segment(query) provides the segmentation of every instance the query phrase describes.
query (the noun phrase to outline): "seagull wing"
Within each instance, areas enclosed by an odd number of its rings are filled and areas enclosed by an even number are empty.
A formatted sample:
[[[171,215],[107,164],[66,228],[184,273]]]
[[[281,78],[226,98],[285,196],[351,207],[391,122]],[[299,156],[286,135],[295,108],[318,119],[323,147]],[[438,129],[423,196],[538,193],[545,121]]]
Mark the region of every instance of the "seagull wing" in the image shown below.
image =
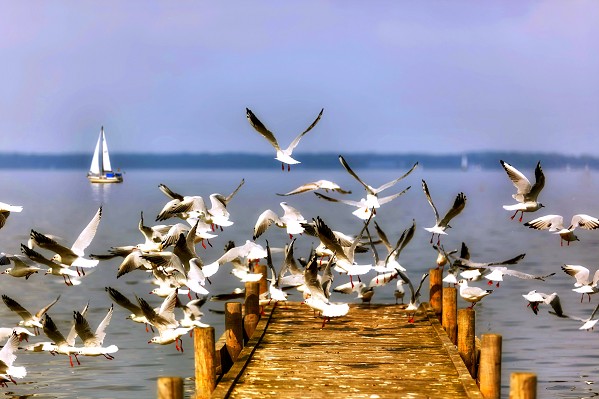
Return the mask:
[[[270,142],[270,143],[276,150],[280,150],[279,145],[273,133],[267,129],[263,123],[256,117],[252,111],[246,108],[246,115],[249,122],[254,129]]]
[[[439,223],[439,214],[436,207],[435,206],[430,195],[428,187],[425,181],[426,180],[422,180],[422,187],[427,200],[434,211],[436,223]]]
[[[408,176],[413,170],[415,170],[418,165],[417,161],[411,168],[410,170],[400,177],[394,180],[388,182],[375,189],[374,190],[375,195],[381,192],[386,189],[391,187],[401,180]]]
[[[599,219],[585,214],[577,214],[572,217],[571,224],[568,230],[573,230],[573,228],[578,227],[589,230],[593,230],[599,228]]]
[[[530,188],[530,192],[524,198],[530,201],[536,201],[539,194],[543,188],[545,184],[545,177],[543,172],[539,161],[536,166],[535,171],[535,181],[534,185]]]
[[[84,250],[89,246],[95,235],[101,218],[102,212],[102,206],[100,206],[98,210],[92,219],[80,234],[74,243],[71,248],[73,252],[79,256],[84,256]]]
[[[377,195],[375,191],[372,187],[368,185],[361,179],[359,177],[351,168],[347,162],[345,160],[343,156],[339,155],[339,159],[342,165],[347,171],[350,175],[354,177],[358,182],[364,186],[367,192],[373,195]]]
[[[524,227],[525,226],[539,230],[544,230],[555,231],[563,229],[563,217],[560,215],[547,215],[532,220],[524,223]]]
[[[58,295],[58,297],[56,299],[40,309],[36,314],[35,316],[38,318],[41,318],[56,302],[60,299],[60,295]]]
[[[6,295],[2,295],[2,298],[7,307],[12,311],[17,313],[22,319],[26,321],[27,320],[32,319],[32,314],[23,307],[17,302],[11,298]]]
[[[268,209],[261,214],[259,216],[254,227],[253,240],[257,239],[261,235],[268,229],[273,222],[279,224],[281,223],[279,216],[273,211]]]
[[[450,220],[451,220],[459,214],[461,213],[465,206],[466,202],[466,197],[463,193],[459,193],[456,197],[452,206],[441,221],[438,223],[442,226],[445,226],[449,224]]]
[[[184,196],[173,191],[170,188],[163,184],[159,184],[159,189],[167,196],[173,200],[177,200],[182,201],[184,198]]]
[[[324,109],[323,107],[318,115],[312,124],[305,130],[296,137],[290,144],[287,149],[287,151],[293,151],[293,150],[298,144],[302,137],[314,127],[316,126],[316,125],[319,121],[323,113]]]
[[[520,202],[524,202],[525,196],[529,194],[531,190],[531,184],[524,174],[514,167],[506,162],[499,160],[502,166],[506,172],[508,176],[517,190],[517,193],[513,195],[513,198]]]

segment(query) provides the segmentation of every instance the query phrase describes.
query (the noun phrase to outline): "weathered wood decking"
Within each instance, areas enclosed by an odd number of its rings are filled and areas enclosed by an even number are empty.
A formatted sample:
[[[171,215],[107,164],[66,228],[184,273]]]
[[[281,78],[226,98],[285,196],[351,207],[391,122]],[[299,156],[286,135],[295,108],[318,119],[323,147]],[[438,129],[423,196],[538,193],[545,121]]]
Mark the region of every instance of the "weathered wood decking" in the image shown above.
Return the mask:
[[[459,355],[428,304],[421,306],[413,324],[408,322],[407,312],[397,305],[352,305],[349,314],[342,318],[334,319],[323,328],[321,318],[315,318],[308,307],[300,303],[286,303],[275,307],[261,319],[255,332],[231,369],[219,381],[211,398],[235,398],[300,397],[305,398],[328,397],[359,398],[479,398],[483,397]]]

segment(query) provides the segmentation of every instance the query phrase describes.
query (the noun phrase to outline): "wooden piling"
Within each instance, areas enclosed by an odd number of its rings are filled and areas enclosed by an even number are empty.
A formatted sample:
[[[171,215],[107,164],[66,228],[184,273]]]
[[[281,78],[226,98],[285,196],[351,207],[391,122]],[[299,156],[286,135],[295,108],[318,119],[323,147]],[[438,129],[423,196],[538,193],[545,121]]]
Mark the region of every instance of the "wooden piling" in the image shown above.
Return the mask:
[[[209,398],[216,385],[216,372],[215,349],[215,331],[214,327],[194,328],[194,352],[195,374],[195,398],[200,399]]]
[[[267,276],[268,269],[267,265],[259,264],[255,264],[253,272],[256,273],[262,273],[262,278],[258,281],[260,282],[259,295],[263,294],[268,291],[268,287]]]
[[[159,377],[157,380],[157,399],[184,399],[183,378],[179,377]]]
[[[458,351],[472,377],[476,379],[476,372],[477,366],[476,357],[475,334],[475,309],[467,308],[457,310],[457,343]]]
[[[259,296],[260,282],[245,282],[245,299],[244,306],[245,314],[243,320],[245,337],[244,335],[244,341],[247,342],[252,335],[260,318],[260,311]]]
[[[244,341],[243,338],[243,329],[242,306],[241,302],[227,302],[225,305],[225,323],[226,345],[227,350],[232,361],[234,362],[243,348]]]
[[[441,322],[442,308],[442,292],[442,269],[438,268],[433,268],[429,270],[429,282],[430,286],[429,293],[429,302]]]
[[[510,376],[510,388],[509,399],[536,399],[537,377],[536,373],[524,372],[513,372]]]
[[[479,384],[480,389],[485,399],[500,399],[501,395],[501,362],[502,336],[498,334],[482,334],[480,362],[479,369],[479,375],[480,379]]]
[[[453,287],[444,287],[442,290],[442,325],[454,345],[457,344],[458,327],[457,324],[457,290]]]

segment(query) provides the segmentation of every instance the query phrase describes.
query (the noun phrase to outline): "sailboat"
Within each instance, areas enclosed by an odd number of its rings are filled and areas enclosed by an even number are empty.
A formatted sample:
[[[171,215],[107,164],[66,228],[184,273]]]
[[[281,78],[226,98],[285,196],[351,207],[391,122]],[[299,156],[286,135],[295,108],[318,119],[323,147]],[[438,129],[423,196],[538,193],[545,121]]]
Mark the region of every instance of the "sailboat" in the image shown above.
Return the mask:
[[[110,159],[103,126],[102,127],[95,149],[90,168],[87,177],[91,183],[119,183],[123,181],[122,173],[114,172],[111,165]]]

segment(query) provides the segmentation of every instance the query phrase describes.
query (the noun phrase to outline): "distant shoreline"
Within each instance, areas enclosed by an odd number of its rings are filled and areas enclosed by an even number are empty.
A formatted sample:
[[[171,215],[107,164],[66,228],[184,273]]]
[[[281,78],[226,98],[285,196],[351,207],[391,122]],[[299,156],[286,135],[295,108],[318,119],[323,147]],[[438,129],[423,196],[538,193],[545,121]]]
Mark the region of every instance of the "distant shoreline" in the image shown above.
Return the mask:
[[[417,161],[421,167],[429,169],[500,169],[500,158],[521,169],[534,168],[539,160],[544,169],[599,169],[599,158],[590,156],[576,156],[551,153],[499,152],[484,151],[442,155],[413,153],[409,154],[343,153],[344,158],[355,168],[364,169],[408,169]],[[113,168],[122,170],[143,169],[271,169],[276,162],[273,155],[245,153],[181,153],[177,154],[135,153],[111,153],[111,161]],[[79,169],[88,170],[92,155],[83,153],[71,154],[44,154],[0,153],[0,169]],[[301,163],[301,168],[310,169],[339,169],[338,153],[299,153],[294,155]]]

